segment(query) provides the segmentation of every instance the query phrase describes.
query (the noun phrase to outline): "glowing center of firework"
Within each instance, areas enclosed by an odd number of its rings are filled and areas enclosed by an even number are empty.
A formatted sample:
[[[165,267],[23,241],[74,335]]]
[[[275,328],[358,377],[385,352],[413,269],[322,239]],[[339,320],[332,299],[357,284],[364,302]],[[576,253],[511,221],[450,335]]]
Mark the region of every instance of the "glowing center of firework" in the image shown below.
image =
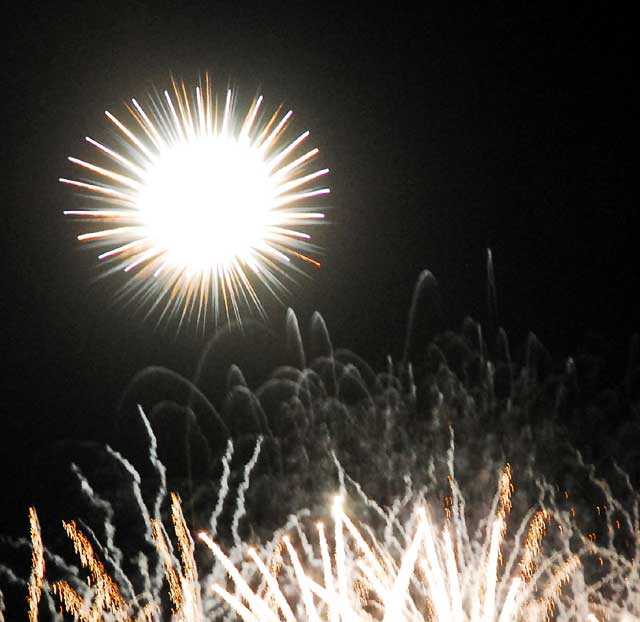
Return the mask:
[[[247,142],[241,142],[231,137],[203,137],[177,145],[159,155],[147,174],[138,201],[141,217],[156,247],[166,249],[166,263],[183,267],[190,271],[199,271],[216,267],[226,267],[237,259],[245,262],[250,259],[252,250],[263,243],[268,217],[275,191],[266,166],[259,153]]]

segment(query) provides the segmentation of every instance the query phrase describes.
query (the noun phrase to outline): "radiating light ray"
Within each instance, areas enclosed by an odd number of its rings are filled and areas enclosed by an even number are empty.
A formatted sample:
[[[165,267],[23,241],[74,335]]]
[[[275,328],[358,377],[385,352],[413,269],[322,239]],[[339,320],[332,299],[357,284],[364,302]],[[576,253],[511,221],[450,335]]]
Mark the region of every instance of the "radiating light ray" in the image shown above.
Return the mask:
[[[287,602],[277,581],[253,548],[250,548],[248,553],[252,560],[254,562],[264,578],[277,605],[285,617],[287,622],[297,622],[290,606]]]
[[[259,283],[279,301],[286,292],[299,262],[321,265],[313,257],[317,252],[306,229],[325,217],[323,211],[309,204],[328,195],[329,189],[318,184],[330,173],[328,168],[308,169],[319,152],[317,148],[298,151],[310,135],[307,130],[288,143],[285,137],[294,113],[277,111],[265,120],[263,96],[255,97],[243,119],[236,116],[236,94],[228,88],[220,106],[207,77],[190,92],[184,83],[177,83],[144,106],[135,97],[127,107],[131,121],[125,122],[107,110],[105,114],[126,145],[124,153],[88,136],[85,140],[110,162],[109,166],[70,156],[69,161],[85,174],[77,179],[62,177],[59,181],[100,200],[100,207],[67,210],[64,214],[98,227],[78,236],[78,241],[113,245],[98,255],[99,260],[129,274],[130,281],[119,292],[138,304],[160,312],[160,320],[179,316],[181,322],[195,315],[199,325],[209,318],[241,321],[246,313],[267,314],[255,284]]]
[[[325,586],[330,599],[328,604],[329,614],[329,622],[339,622],[339,614],[335,599],[335,587],[328,544],[325,535],[323,523],[318,523],[317,527],[321,551],[321,555],[323,564],[323,571]]]
[[[295,575],[297,579],[309,622],[320,622],[319,615],[309,586],[309,582],[301,564],[297,554],[291,543],[289,538],[285,536],[283,540],[293,564]]]
[[[133,229],[132,227],[119,227],[121,228],[98,231],[91,233],[79,235],[78,238],[81,241],[100,238],[109,237],[120,234],[127,233]]]

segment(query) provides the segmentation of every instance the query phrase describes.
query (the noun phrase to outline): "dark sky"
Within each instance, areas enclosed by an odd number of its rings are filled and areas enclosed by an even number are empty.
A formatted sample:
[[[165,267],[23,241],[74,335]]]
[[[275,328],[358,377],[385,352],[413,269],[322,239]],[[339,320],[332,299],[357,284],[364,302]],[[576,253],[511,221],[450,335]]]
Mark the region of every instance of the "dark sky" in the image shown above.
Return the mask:
[[[145,365],[160,364],[191,375],[205,337],[158,330],[130,310],[110,306],[117,279],[96,281],[95,257],[75,242],[76,229],[61,214],[75,199],[56,179],[71,172],[67,155],[90,156],[83,136],[109,137],[103,109],[122,111],[125,99],[144,96],[153,85],[166,89],[171,75],[191,83],[206,70],[223,85],[234,83],[247,98],[260,89],[270,110],[281,102],[296,111],[296,128],[310,129],[324,165],[332,169],[330,223],[317,237],[327,252],[321,269],[294,291],[289,301],[305,328],[314,309],[323,313],[336,344],[354,349],[379,366],[387,353],[399,355],[413,284],[421,270],[428,267],[439,280],[444,327],[457,328],[466,314],[486,319],[485,252],[489,246],[494,254],[501,322],[517,342],[531,329],[559,358],[573,352],[590,329],[601,333],[622,352],[625,339],[638,328],[637,214],[631,203],[631,16],[612,10],[607,3],[584,3],[579,8],[543,9],[524,2],[485,10],[375,8],[370,2],[348,11],[338,4],[286,3],[279,5],[207,2],[161,3],[155,2],[101,3],[68,1],[49,11],[34,3],[5,16],[2,133],[3,286],[2,311],[4,404],[0,413],[0,459],[3,505],[21,516],[30,500],[30,465],[46,443],[65,436],[100,439],[109,436],[111,411],[128,380]],[[270,325],[277,334],[284,335],[284,309],[270,304]]]

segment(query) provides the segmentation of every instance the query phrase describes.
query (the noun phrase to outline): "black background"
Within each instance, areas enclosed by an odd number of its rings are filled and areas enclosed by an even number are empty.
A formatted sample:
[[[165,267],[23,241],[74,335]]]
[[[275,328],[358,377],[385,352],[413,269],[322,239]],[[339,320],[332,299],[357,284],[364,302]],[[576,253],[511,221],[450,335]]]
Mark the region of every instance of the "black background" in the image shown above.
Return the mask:
[[[398,4],[377,8],[367,2],[352,10],[331,4],[285,3],[257,8],[248,3],[91,3],[70,1],[48,10],[36,3],[5,14],[2,120],[3,179],[0,187],[3,241],[2,335],[3,399],[0,412],[0,531],[26,533],[26,509],[37,487],[46,489],[46,473],[37,471],[38,455],[47,444],[64,437],[107,439],[113,408],[128,380],[145,365],[161,364],[190,376],[206,337],[193,331],[160,330],[137,314],[110,304],[119,279],[95,281],[94,254],[79,248],[76,229],[61,213],[75,203],[73,193],[56,180],[73,172],[66,156],[91,157],[83,136],[108,139],[110,130],[102,110],[121,112],[128,97],[143,98],[153,85],[167,89],[171,75],[192,83],[206,70],[223,89],[231,82],[248,99],[259,89],[271,110],[282,102],[296,112],[295,128],[311,130],[313,142],[321,149],[321,163],[331,168],[329,224],[315,238],[325,249],[322,268],[300,283],[289,300],[305,330],[313,310],[321,311],[337,345],[354,349],[379,368],[388,353],[399,356],[413,285],[421,269],[430,268],[440,283],[444,327],[457,328],[465,315],[486,318],[485,252],[489,246],[494,254],[501,322],[516,343],[531,329],[558,359],[574,351],[590,330],[603,334],[623,367],[626,340],[638,326],[637,217],[631,198],[632,109],[631,18],[607,3],[568,7],[509,3],[507,7],[409,10]],[[269,302],[270,326],[284,336],[284,309]]]

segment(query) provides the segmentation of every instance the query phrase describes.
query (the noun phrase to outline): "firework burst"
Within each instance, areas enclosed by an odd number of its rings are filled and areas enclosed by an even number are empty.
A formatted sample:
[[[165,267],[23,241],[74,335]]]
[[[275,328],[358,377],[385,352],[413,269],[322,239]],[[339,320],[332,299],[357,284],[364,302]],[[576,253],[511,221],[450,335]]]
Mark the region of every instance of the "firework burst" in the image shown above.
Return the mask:
[[[237,96],[229,89],[223,102],[214,97],[208,77],[190,93],[184,83],[173,83],[173,90],[150,100],[147,110],[133,98],[127,108],[134,122],[130,127],[109,112],[105,114],[117,130],[122,148],[118,151],[92,139],[86,139],[110,164],[102,166],[70,156],[69,160],[84,173],[80,179],[60,178],[61,182],[75,187],[85,195],[88,206],[78,210],[69,210],[64,213],[90,224],[92,229],[77,238],[100,249],[97,257],[114,271],[121,270],[132,275],[121,292],[164,318],[179,316],[181,322],[192,317],[200,324],[208,317],[240,320],[245,310],[255,310],[264,317],[265,310],[254,284],[256,280],[278,299],[287,291],[286,281],[290,281],[299,261],[320,265],[310,255],[317,251],[305,229],[325,217],[315,202],[330,190],[317,184],[329,171],[310,167],[319,150],[303,148],[309,134],[307,130],[292,140],[285,138],[293,113],[277,111],[270,117],[262,115],[263,96],[254,99],[242,120],[235,113]]]

